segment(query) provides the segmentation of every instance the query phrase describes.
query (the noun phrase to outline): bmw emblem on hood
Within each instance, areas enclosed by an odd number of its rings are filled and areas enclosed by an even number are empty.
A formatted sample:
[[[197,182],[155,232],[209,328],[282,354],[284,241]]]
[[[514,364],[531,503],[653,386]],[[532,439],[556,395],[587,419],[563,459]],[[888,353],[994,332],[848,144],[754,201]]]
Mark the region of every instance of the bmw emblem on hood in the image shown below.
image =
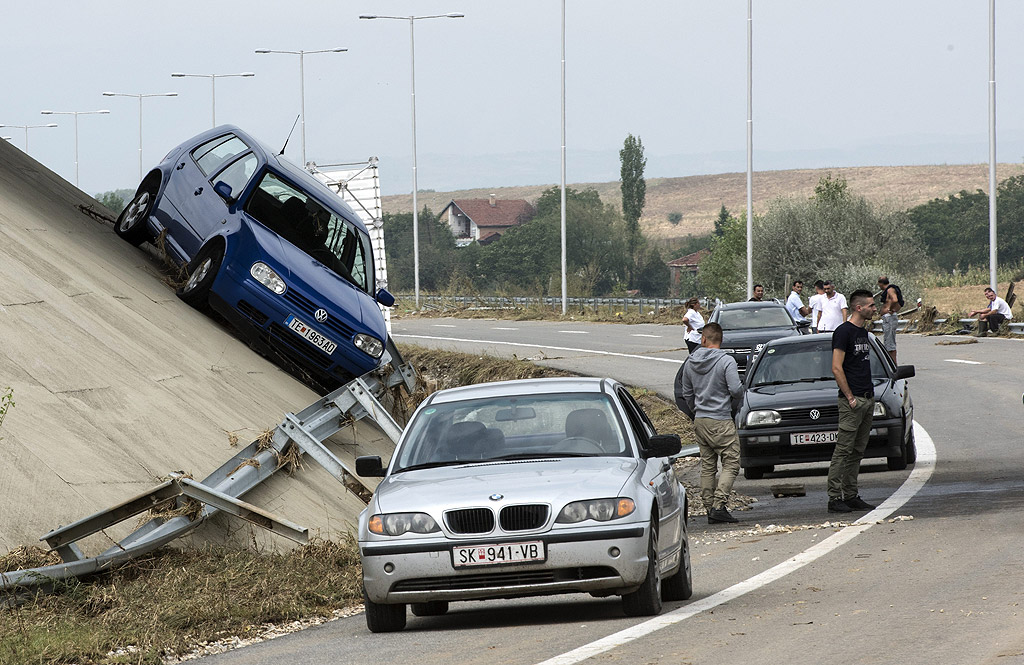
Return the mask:
[[[812,420],[816,420],[820,418],[821,414],[819,410],[817,409],[813,409],[809,412],[809,416]]]
[[[496,494],[490,494],[489,499],[493,501],[498,501],[505,497],[501,494],[494,493]]]
[[[316,321],[322,323],[326,321],[328,317],[328,314],[326,310],[321,308],[316,310],[314,314]]]

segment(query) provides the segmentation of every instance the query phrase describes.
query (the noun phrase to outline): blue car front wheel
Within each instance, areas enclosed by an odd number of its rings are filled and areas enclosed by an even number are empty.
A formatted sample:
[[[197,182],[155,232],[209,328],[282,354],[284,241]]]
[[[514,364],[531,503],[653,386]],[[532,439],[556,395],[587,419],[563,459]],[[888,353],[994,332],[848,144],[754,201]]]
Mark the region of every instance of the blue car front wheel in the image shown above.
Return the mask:
[[[207,305],[210,290],[219,270],[224,257],[223,247],[219,244],[214,243],[204,246],[199,252],[189,263],[186,270],[188,275],[186,283],[177,291],[177,296],[191,306],[201,308]]]
[[[115,224],[115,233],[120,237],[136,247],[149,238],[147,236],[148,231],[146,222],[152,209],[154,201],[154,193],[147,189],[139,192],[120,214]]]

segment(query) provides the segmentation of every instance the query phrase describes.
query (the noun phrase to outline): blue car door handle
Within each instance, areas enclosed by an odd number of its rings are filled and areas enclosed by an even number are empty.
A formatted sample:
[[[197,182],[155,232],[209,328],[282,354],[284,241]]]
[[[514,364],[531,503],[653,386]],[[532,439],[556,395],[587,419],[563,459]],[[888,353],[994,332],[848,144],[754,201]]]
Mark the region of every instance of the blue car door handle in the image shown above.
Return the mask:
[[[199,187],[195,190],[194,195],[198,196],[199,195],[203,192],[203,187]]]

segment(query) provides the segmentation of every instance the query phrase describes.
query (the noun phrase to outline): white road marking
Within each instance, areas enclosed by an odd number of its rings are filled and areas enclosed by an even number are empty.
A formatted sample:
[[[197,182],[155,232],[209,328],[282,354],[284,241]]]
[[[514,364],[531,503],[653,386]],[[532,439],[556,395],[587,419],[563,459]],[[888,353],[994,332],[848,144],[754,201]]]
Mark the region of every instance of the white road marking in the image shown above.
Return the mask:
[[[914,428],[918,451],[918,456],[913,470],[907,479],[893,494],[874,510],[851,525],[789,559],[761,573],[710,596],[688,604],[673,611],[542,662],[538,665],[572,665],[641,638],[663,628],[668,627],[760,588],[793,572],[831,552],[870,528],[875,522],[883,520],[900,508],[922,488],[931,476],[935,466],[936,456],[934,444],[927,432],[915,422]]]
[[[448,324],[433,324],[432,323],[433,327],[450,328],[454,328],[458,327],[456,325]]]
[[[571,330],[560,330],[559,333],[570,334],[589,334],[589,332],[587,331]]]
[[[518,328],[510,327],[494,327],[493,330],[497,330],[514,331],[518,330]]]
[[[472,339],[402,334],[392,334],[396,338],[424,339],[431,340],[474,343],[482,343],[496,345],[502,345],[573,352],[639,359],[678,364],[682,364],[683,360],[642,355],[622,353],[588,349],[530,344],[513,342],[476,340]]]
[[[659,338],[663,337],[661,335],[643,334],[632,334],[631,336],[637,337],[654,338]]]
[[[963,364],[978,365],[985,364],[977,361],[966,360],[960,359],[945,359],[946,362],[959,363]]]

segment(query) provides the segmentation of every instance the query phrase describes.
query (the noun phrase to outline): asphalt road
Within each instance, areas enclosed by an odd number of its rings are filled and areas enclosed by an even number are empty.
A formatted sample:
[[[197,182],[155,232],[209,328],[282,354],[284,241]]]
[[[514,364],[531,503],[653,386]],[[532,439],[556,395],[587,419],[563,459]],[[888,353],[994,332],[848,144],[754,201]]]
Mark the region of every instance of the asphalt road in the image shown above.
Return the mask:
[[[411,617],[404,633],[369,634],[360,615],[203,660],[212,663],[393,663],[413,659],[422,664],[445,663],[764,663],[1024,663],[1024,573],[1021,458],[1024,375],[1017,366],[1024,341],[988,338],[974,344],[945,345],[965,338],[900,336],[900,362],[915,364],[918,376],[910,381],[918,423],[919,463],[904,472],[887,472],[883,463],[865,462],[861,475],[862,497],[885,504],[864,523],[853,527],[823,526],[836,516],[825,513],[825,464],[785,467],[759,481],[738,480],[736,490],[758,499],[735,526],[709,526],[697,518],[691,522],[695,592],[691,601],[670,604],[656,621],[623,618],[618,600],[573,596],[454,604],[446,617]],[[684,355],[679,327],[420,319],[394,321],[397,342],[532,358],[549,365],[597,375],[607,375],[670,395],[672,378]],[[768,487],[780,482],[805,484],[807,496],[773,499]],[[540,343],[522,347],[520,339]]]

